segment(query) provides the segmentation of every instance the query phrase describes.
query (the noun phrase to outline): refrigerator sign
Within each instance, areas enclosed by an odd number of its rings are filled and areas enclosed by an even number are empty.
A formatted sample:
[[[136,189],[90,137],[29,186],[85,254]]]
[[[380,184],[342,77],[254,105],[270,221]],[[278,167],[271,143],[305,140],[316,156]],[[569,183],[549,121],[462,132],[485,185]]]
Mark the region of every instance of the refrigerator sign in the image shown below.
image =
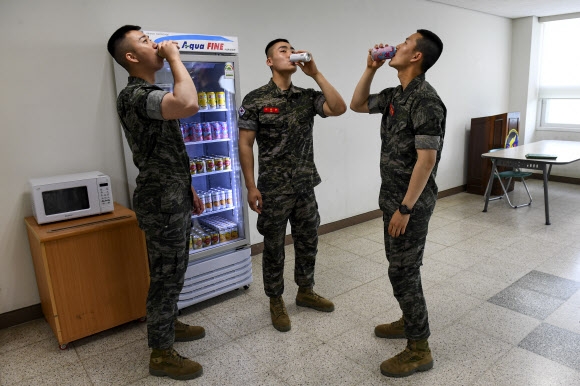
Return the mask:
[[[212,35],[188,34],[151,31],[143,31],[153,41],[157,43],[168,40],[174,41],[178,43],[180,52],[213,53],[238,54],[238,42],[237,37],[233,37]]]

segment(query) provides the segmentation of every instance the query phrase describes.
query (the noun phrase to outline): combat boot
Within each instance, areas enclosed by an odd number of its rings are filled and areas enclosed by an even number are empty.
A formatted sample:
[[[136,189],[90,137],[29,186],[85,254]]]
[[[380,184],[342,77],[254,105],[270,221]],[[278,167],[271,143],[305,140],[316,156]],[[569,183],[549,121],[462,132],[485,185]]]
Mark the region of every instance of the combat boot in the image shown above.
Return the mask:
[[[174,340],[177,342],[184,342],[196,340],[205,337],[205,331],[203,327],[197,326],[191,326],[181,322],[176,319],[175,322],[175,336]]]
[[[404,319],[402,316],[399,320],[391,323],[378,325],[375,328],[375,335],[380,338],[395,339],[402,338],[406,338],[404,327]]]
[[[149,372],[151,375],[160,377],[167,376],[176,380],[188,380],[196,378],[203,374],[203,369],[201,365],[178,354],[173,348],[163,350],[159,349],[153,349],[151,354],[149,368]]]
[[[296,298],[296,306],[308,307],[314,309],[318,311],[326,312],[330,312],[334,311],[334,304],[330,301],[315,293],[312,288],[300,287],[299,288]]]
[[[416,341],[408,340],[407,346],[404,351],[389,359],[381,363],[380,368],[382,374],[389,377],[406,377],[418,371],[425,371],[430,370],[433,366],[433,360],[427,339]]]
[[[281,332],[288,332],[291,328],[291,323],[283,300],[282,296],[270,298],[270,310],[272,322],[274,328]]]

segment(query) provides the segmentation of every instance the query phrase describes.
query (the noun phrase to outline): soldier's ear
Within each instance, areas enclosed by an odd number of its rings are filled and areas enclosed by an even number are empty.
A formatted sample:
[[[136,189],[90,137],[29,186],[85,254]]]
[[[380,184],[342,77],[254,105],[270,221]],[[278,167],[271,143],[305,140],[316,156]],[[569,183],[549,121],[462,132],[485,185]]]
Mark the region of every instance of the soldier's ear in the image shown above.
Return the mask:
[[[273,62],[271,58],[269,57],[268,56],[266,62],[267,66],[271,67],[273,66]]]

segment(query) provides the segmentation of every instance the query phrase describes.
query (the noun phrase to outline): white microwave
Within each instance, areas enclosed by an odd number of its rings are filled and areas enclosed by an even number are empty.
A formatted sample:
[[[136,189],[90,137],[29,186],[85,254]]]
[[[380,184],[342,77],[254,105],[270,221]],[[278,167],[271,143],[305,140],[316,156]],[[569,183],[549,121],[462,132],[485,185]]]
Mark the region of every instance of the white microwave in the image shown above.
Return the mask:
[[[33,214],[38,224],[41,224],[112,212],[114,208],[111,186],[109,176],[97,171],[90,172],[55,176],[28,180],[31,187]]]

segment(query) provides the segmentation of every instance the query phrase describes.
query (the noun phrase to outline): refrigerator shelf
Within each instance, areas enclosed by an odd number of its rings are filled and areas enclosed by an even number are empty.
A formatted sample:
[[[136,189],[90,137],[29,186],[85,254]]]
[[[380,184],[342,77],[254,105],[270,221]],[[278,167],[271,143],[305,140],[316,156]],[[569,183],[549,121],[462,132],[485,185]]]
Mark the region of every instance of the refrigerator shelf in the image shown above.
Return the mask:
[[[189,142],[185,142],[185,145],[199,145],[211,143],[222,142],[227,142],[231,140],[231,139],[227,138],[229,139],[220,139],[203,141]]]
[[[215,109],[200,109],[197,114],[202,113],[220,112],[229,111],[227,108],[217,108]]]
[[[223,173],[230,173],[234,171],[232,170],[221,170],[223,171],[218,171],[206,173],[194,174],[191,175],[192,178],[196,177],[212,175]]]
[[[198,250],[193,249],[189,249],[189,255],[191,255],[195,254],[199,252],[205,251],[213,249],[230,244],[243,240],[243,238],[236,238],[226,242],[220,243],[203,248],[197,249]]]
[[[212,215],[217,213],[224,212],[235,209],[235,206],[233,206],[228,208],[222,209],[209,211],[207,212],[203,212],[202,214],[198,215],[192,215],[192,219],[197,219],[208,215]]]

